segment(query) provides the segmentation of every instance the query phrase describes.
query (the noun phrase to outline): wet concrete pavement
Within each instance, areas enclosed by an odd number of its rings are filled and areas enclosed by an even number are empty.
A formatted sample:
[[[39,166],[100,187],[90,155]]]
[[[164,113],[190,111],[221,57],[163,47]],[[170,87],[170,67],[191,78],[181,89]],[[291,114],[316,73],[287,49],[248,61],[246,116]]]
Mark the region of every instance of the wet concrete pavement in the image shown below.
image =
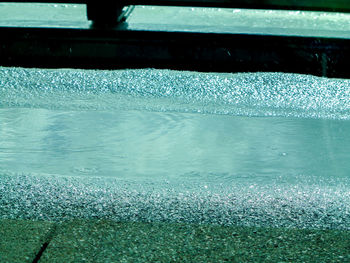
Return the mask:
[[[258,228],[246,227],[188,224],[151,223],[131,222],[118,222],[107,220],[74,220],[57,223],[41,221],[11,220],[1,220],[0,261],[13,263],[18,262],[350,262],[350,231],[273,228]]]

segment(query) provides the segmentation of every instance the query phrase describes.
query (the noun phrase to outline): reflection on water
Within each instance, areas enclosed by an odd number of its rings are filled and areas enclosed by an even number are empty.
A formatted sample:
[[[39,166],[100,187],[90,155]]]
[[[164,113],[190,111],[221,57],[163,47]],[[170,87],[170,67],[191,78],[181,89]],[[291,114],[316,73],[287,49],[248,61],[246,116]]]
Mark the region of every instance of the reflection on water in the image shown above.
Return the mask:
[[[0,169],[19,173],[24,172],[72,176],[80,174],[126,178],[150,178],[197,177],[203,180],[221,180],[226,183],[238,177],[242,180],[261,181],[267,183],[282,177],[287,182],[296,176],[341,177],[348,177],[350,170],[348,151],[350,147],[350,123],[346,121],[314,119],[250,117],[162,112],[120,111],[58,111],[42,109],[15,109],[0,109],[0,128],[1,140]]]
[[[0,68],[0,107],[0,218],[21,218],[55,220],[78,217],[109,218],[116,220],[182,222],[349,229],[350,221],[350,136],[349,107],[350,86],[346,80],[331,80],[300,75],[268,73],[246,74],[208,74],[150,70],[120,71],[30,70]]]

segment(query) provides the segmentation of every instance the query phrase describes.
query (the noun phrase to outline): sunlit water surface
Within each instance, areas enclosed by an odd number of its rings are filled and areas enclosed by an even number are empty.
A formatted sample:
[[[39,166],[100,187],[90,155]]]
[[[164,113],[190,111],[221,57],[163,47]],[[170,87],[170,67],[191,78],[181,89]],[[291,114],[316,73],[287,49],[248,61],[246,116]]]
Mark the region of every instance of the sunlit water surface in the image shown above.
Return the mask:
[[[349,229],[350,217],[350,81],[280,73],[210,74],[147,69],[115,71],[49,70],[10,68],[0,68],[0,218],[21,218],[55,220],[74,218],[106,218],[123,221],[155,221],[319,228]]]

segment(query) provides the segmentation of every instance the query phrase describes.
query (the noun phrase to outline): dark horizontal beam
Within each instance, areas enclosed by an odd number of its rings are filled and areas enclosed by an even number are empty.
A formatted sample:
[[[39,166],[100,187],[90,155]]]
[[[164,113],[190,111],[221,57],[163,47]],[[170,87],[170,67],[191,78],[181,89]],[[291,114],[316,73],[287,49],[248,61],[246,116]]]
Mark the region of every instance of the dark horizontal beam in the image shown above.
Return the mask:
[[[134,5],[149,5],[172,6],[186,6],[209,7],[243,8],[256,9],[266,9],[299,10],[322,11],[350,12],[350,0],[114,0],[119,2],[121,6]],[[52,0],[54,1],[46,0],[37,0],[30,2],[51,3],[75,3],[84,4],[89,0]],[[28,2],[24,0],[7,0],[2,2]],[[98,3],[98,0],[94,1]]]
[[[52,68],[85,68],[108,69],[143,68],[159,68],[219,72],[252,72],[261,71],[301,73],[332,77],[350,78],[350,39],[307,37],[230,34],[176,32],[156,32],[121,30],[97,30],[27,28],[0,28],[0,66],[9,66],[37,67]]]

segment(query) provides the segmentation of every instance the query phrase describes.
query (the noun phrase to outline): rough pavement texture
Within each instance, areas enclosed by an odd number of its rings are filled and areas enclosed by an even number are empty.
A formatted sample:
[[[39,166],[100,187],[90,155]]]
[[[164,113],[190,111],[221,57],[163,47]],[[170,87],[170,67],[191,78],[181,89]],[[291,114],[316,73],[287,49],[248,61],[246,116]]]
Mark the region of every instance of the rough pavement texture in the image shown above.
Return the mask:
[[[53,222],[35,221],[13,220],[8,220],[0,220],[0,262],[3,263],[17,263],[33,262],[37,254],[40,250],[42,246],[47,240],[51,231],[53,230],[54,226]]]
[[[76,220],[61,224],[57,234],[52,240],[42,256],[40,262],[186,262],[350,262],[350,235],[348,231],[271,228],[227,227],[210,225],[155,223],[122,223],[100,220]]]

